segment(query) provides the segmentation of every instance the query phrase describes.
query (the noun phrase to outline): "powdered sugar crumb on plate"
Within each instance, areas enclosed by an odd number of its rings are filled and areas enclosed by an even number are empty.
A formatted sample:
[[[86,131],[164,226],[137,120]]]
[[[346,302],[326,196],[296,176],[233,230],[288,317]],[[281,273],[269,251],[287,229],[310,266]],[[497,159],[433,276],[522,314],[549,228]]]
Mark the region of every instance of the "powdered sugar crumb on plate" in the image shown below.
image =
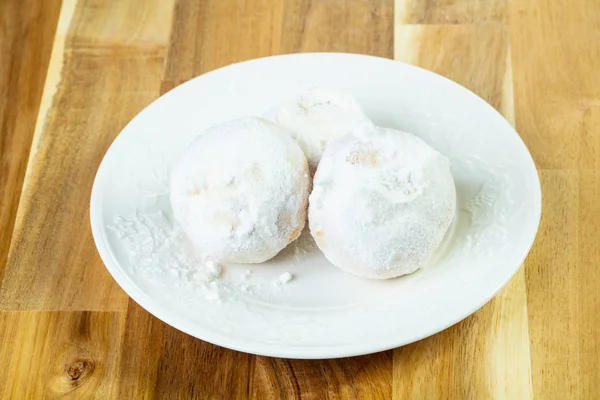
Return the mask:
[[[294,276],[289,272],[285,272],[279,276],[278,281],[282,284],[286,284],[293,280]]]
[[[239,278],[234,278],[227,270],[227,266],[216,262],[205,255],[197,255],[183,233],[170,220],[166,212],[158,211],[143,213],[137,212],[130,216],[116,215],[108,228],[113,231],[129,255],[131,273],[144,278],[153,285],[173,287],[182,290],[181,297],[192,293],[211,303],[218,303],[236,299],[242,296],[253,296],[264,299],[269,298],[268,285],[247,282],[252,278],[253,273],[252,269],[246,269]],[[283,284],[289,283],[293,277],[289,272],[272,278]]]

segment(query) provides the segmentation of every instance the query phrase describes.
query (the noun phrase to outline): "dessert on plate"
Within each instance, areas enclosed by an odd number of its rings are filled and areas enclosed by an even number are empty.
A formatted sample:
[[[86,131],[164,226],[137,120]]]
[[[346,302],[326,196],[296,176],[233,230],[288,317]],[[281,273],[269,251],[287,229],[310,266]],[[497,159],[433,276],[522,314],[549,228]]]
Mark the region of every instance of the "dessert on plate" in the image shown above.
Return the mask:
[[[270,259],[300,235],[306,221],[307,198],[310,188],[310,182],[306,158],[298,145],[284,129],[266,120],[256,117],[243,117],[211,127],[195,139],[180,158],[172,174],[170,199],[175,219],[198,251],[210,259],[221,262],[250,263],[259,263]]]
[[[325,151],[314,177],[313,189],[309,199],[309,223],[312,236],[329,261],[341,269],[361,277],[379,279],[392,278],[411,273],[423,266],[429,256],[440,244],[454,217],[456,201],[455,187],[447,159],[420,139],[412,134],[391,129],[377,127],[356,132],[331,143]]]
[[[371,128],[373,124],[363,112],[361,108],[353,97],[336,89],[324,87],[316,87],[303,92],[291,101],[280,105],[276,110],[272,119],[277,124],[287,129],[305,153],[312,173],[316,170],[322,154],[329,143],[357,129]]]
[[[455,187],[448,160],[414,134],[374,126],[351,96],[330,88],[315,88],[278,107],[271,121],[256,117],[243,117],[211,127],[194,140],[176,165],[171,181],[171,203],[175,218],[197,250],[204,256],[217,261],[241,263],[261,263],[271,258],[300,235],[308,213],[310,231],[319,248],[332,264],[345,271],[364,278],[386,279],[408,274],[422,267],[441,242],[454,217],[456,202]]]

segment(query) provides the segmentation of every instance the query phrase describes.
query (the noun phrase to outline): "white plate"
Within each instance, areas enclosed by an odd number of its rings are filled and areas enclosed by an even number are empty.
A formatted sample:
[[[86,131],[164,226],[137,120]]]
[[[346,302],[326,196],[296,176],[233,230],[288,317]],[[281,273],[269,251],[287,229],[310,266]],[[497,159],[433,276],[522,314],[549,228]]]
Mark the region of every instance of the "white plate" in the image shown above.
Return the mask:
[[[516,132],[491,106],[465,88],[431,72],[398,62],[362,55],[319,53],[270,57],[236,64],[199,76],[159,98],[139,114],[121,132],[102,161],[93,186],[91,202],[91,221],[94,238],[102,259],[117,282],[136,302],[161,320],[189,334],[218,345],[250,353],[291,358],[330,358],[365,354],[401,346],[439,332],[471,314],[494,296],[518,270],[534,240],[541,213],[540,185],[532,157]],[[193,272],[198,263],[175,248],[181,243],[171,229],[168,196],[168,171],[190,140],[204,129],[216,123],[243,115],[260,115],[279,102],[308,87],[318,85],[334,86],[353,94],[376,124],[415,133],[450,159],[458,193],[458,212],[454,225],[430,265],[412,275],[389,281],[362,280],[342,272],[328,263],[306,235],[264,266],[227,265],[223,277],[211,284],[205,272]],[[276,284],[282,272],[291,272],[295,277],[289,284]]]

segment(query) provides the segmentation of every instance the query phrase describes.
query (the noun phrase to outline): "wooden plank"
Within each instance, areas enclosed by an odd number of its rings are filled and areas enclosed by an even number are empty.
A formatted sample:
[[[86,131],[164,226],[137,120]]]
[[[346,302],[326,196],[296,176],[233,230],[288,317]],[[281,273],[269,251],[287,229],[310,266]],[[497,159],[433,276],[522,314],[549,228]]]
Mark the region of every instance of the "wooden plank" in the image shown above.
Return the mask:
[[[279,0],[225,1],[208,0],[204,1],[196,1],[178,0],[176,8],[164,78],[165,84],[169,88],[203,73],[231,63],[278,53],[278,34],[281,27],[283,2]]]
[[[405,25],[397,24],[395,30],[395,59],[421,66],[455,81],[466,87],[481,97],[498,110],[502,112],[502,101],[513,101],[503,94],[505,76],[507,72],[508,43],[506,30],[503,24],[497,23],[484,23],[486,24],[448,25]]]
[[[252,384],[252,398],[257,400],[269,398],[324,399],[390,399],[392,395],[392,353],[388,351],[371,355],[358,357],[330,360],[292,360],[263,357],[257,357]]]
[[[536,242],[526,263],[526,271],[533,380],[535,397],[554,399],[569,398],[578,391],[579,381],[582,372],[580,368],[578,338],[580,338],[578,311],[579,300],[578,261],[578,234],[580,181],[578,171],[540,171],[543,193],[543,214]]]
[[[123,126],[148,103],[158,96],[170,29],[172,3],[166,0],[114,2],[80,0],[74,12],[64,47],[64,57],[58,83],[47,82],[47,86],[54,84],[57,88],[47,115],[45,127],[33,138],[31,161],[28,167],[0,295],[0,309],[91,310],[125,310],[128,298],[106,271],[94,247],[88,218],[89,196],[96,170],[107,148]]]
[[[201,341],[171,327],[149,314],[131,300],[127,316],[119,383],[119,398],[128,399],[144,398],[149,399],[178,398],[182,399],[203,398],[216,398],[243,399],[249,397],[249,382],[255,358],[247,354],[226,349]]]
[[[578,226],[578,261],[576,297],[578,302],[576,309],[571,309],[569,314],[577,316],[576,321],[578,328],[578,335],[574,338],[577,342],[578,352],[572,355],[572,359],[563,364],[569,368],[573,365],[573,360],[579,360],[579,372],[577,389],[576,393],[581,398],[600,398],[600,290],[600,168],[593,170],[580,170],[578,201],[579,201]],[[594,108],[595,126],[600,126],[600,107]],[[545,382],[547,376],[540,374],[540,378],[536,382],[537,388]],[[558,319],[555,314],[551,314],[553,318],[552,324],[559,324],[564,321]],[[543,359],[536,357],[534,365],[539,366]],[[561,345],[557,351],[561,351],[565,347]],[[600,137],[598,127],[595,134]],[[542,327],[536,326],[536,330]]]
[[[290,360],[255,356],[222,348],[194,338],[167,325],[149,314],[134,302],[130,301],[126,324],[120,373],[119,398],[214,398],[227,394],[226,398],[237,399],[251,398],[260,399],[279,397],[315,399],[330,398],[391,398],[392,366],[392,353],[386,352],[361,357],[331,360]]]
[[[23,312],[0,312],[0,362],[3,367],[3,372],[0,376],[0,399],[79,398],[116,398],[116,383],[119,378],[120,347],[125,319],[124,313],[88,312]]]
[[[18,1],[0,1],[0,52],[1,56],[0,69],[0,245],[0,283],[1,283],[12,234],[37,115],[51,50],[53,37],[57,24],[60,7],[60,0],[33,0],[25,7]]]
[[[504,290],[485,306],[467,319],[437,335],[394,351],[394,398],[457,398],[492,399],[515,398],[524,399],[532,397],[525,281],[522,269]],[[401,25],[405,16],[400,12],[395,29],[395,41],[396,59],[419,65],[448,77],[472,90],[500,111],[511,121],[513,117],[512,73],[506,27],[503,23],[497,22],[451,25]]]
[[[600,170],[600,80],[597,72],[600,67],[597,28],[600,22],[597,2],[582,0],[567,2],[555,0],[510,0],[510,33],[513,56],[516,119],[517,127],[530,149],[541,171],[544,211],[537,241],[526,264],[526,276],[534,395],[540,398],[557,399],[570,398],[585,399],[598,397],[600,347],[598,343],[600,332],[599,308],[600,260],[598,242],[600,227],[600,195],[598,174]]]
[[[338,0],[309,1],[276,0],[256,0],[248,1],[238,0],[224,1],[208,0],[200,2],[180,0],[177,5],[163,86],[163,92],[200,74],[232,63],[265,56],[294,52],[333,51],[361,53],[391,58],[393,36],[393,0],[350,0],[342,3]]]
[[[598,291],[600,283],[600,247],[597,242],[600,231],[600,170],[562,171],[541,171],[543,186],[544,213],[537,240],[526,265],[530,335],[534,393],[539,398],[557,399],[568,398],[596,398],[598,393],[600,348],[598,341],[600,322],[599,312],[600,302]]]
[[[341,1],[337,0],[315,1],[304,0],[302,1],[287,1],[284,10],[282,27],[279,31],[281,35],[281,47],[279,51],[284,53],[295,52],[317,52],[321,51],[358,53],[393,58],[393,0],[357,0]]]
[[[513,56],[517,127],[533,156],[539,168],[554,169],[577,168],[600,168],[600,137],[597,126],[589,124],[590,109],[599,105],[600,97],[600,52],[598,48],[598,27],[600,23],[597,0],[581,0],[566,2],[559,0],[510,0],[510,33]]]
[[[524,282],[523,270],[520,270],[503,291],[481,309],[463,321],[436,335],[413,344],[394,350],[394,399],[420,399],[424,398],[447,399],[531,399],[531,375],[529,361],[529,339],[527,325],[526,292]]]
[[[407,0],[397,0],[396,7],[397,22],[404,24],[459,24],[489,22],[495,21],[502,22],[506,21],[506,0]]]

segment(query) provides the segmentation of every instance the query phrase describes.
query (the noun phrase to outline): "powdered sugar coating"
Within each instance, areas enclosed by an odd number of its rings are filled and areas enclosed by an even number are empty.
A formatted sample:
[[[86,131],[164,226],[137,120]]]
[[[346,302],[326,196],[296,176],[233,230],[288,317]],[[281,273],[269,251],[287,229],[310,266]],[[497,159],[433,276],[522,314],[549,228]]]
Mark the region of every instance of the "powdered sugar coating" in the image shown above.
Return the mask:
[[[438,247],[454,216],[456,201],[455,187],[447,159],[424,142],[412,134],[385,128],[374,128],[346,136],[332,143],[325,151],[314,178],[313,189],[309,199],[309,221],[311,233],[319,247],[333,264],[346,271],[362,277],[380,279],[392,278],[413,272],[423,266],[430,254]]]
[[[211,127],[192,142],[175,167],[171,182],[171,203],[175,218],[197,249],[214,260],[242,263],[258,263],[268,260],[299,236],[305,224],[308,193],[310,189],[310,183],[306,158],[300,148],[284,129],[261,118],[245,117]]]
[[[311,172],[315,171],[325,148],[331,142],[361,127],[370,127],[374,125],[363,112],[357,102],[349,95],[332,88],[318,87],[306,91],[290,102],[282,105],[275,111],[273,121],[289,130],[306,155]]]

